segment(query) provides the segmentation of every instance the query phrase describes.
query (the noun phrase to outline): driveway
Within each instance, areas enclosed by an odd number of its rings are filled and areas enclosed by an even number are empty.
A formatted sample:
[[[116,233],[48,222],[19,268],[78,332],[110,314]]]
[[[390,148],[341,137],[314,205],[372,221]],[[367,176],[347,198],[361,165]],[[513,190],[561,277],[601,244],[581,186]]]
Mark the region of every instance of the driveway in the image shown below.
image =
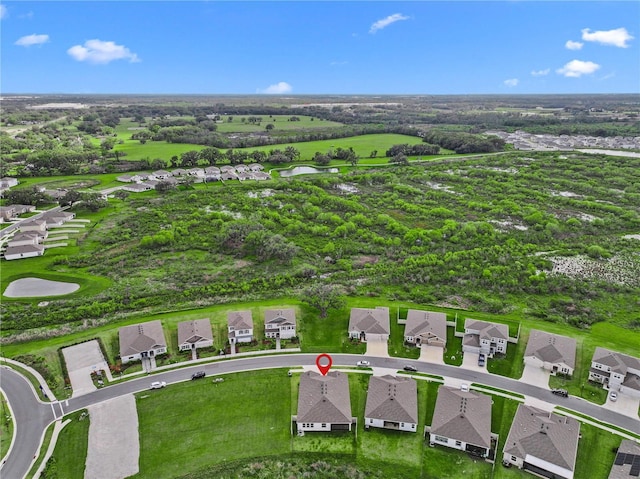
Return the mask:
[[[422,345],[420,349],[420,355],[419,360],[426,362],[440,364],[444,364],[443,355],[444,350],[441,347],[425,345]]]
[[[520,380],[521,381],[526,383],[535,385],[542,388],[549,389],[549,382],[550,372],[542,368],[531,365],[525,364],[524,370]]]
[[[367,336],[366,346],[367,344],[366,355],[368,356],[389,357],[388,350],[388,345],[387,340],[377,335],[371,334]]]
[[[607,400],[603,407],[608,409],[631,417],[638,420],[638,413],[640,405],[640,398],[635,398],[630,396],[623,393],[618,393],[618,397],[617,401],[611,401],[607,396]]]
[[[73,391],[72,397],[76,397],[97,390],[91,378],[91,372],[99,370],[103,370],[107,374],[107,378],[111,380],[110,370],[108,365],[103,357],[97,339],[62,349]]]
[[[487,371],[486,366],[486,362],[491,359],[486,359],[485,366],[478,366],[479,353],[463,352],[463,362],[461,366],[463,368],[486,373]]]

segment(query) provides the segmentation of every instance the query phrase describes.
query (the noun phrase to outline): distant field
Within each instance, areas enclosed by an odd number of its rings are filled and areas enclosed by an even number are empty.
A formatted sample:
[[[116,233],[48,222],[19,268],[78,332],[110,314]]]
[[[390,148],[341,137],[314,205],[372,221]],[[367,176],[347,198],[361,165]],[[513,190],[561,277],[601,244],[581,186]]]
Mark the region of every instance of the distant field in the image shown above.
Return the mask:
[[[293,115],[241,115],[235,116],[234,114],[232,122],[228,122],[228,116],[222,116],[222,122],[218,124],[217,132],[228,133],[241,132],[243,133],[265,131],[267,124],[272,124],[275,128],[271,131],[276,133],[280,130],[284,130],[288,131],[326,128],[343,126],[342,123],[319,119],[308,116],[297,116],[301,121],[287,121]],[[260,124],[247,123],[247,119],[252,116],[262,118]],[[245,122],[241,121],[244,117]]]

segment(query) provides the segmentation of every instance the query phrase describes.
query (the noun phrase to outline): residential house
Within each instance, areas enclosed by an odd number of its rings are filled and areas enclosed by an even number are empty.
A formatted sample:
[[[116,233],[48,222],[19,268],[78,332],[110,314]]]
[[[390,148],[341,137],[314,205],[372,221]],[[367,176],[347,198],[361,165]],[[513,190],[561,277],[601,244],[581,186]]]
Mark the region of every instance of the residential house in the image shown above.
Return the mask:
[[[297,415],[293,417],[299,435],[313,431],[350,431],[354,422],[351,412],[349,385],[347,375],[339,371],[331,371],[324,375],[311,371],[306,371],[300,375]]]
[[[167,352],[167,345],[161,323],[159,320],[132,325],[119,328],[119,334],[120,356],[123,364],[145,358],[151,358],[163,354]]]
[[[374,427],[412,432],[416,432],[418,420],[417,393],[416,381],[409,377],[385,375],[386,376],[372,376],[369,382],[365,410],[365,428]]]
[[[447,332],[447,319],[445,313],[417,310],[409,309],[407,315],[407,319],[405,324],[404,337],[405,342],[419,347],[423,344],[437,346],[442,348],[446,348]]]
[[[288,339],[296,336],[296,324],[295,309],[283,309],[279,310],[265,310],[265,338],[275,338]]]
[[[35,219],[24,222],[20,223],[19,228],[20,232],[25,232],[34,231],[44,233],[47,231],[47,222],[42,219]]]
[[[220,169],[221,173],[224,173],[231,172],[235,173],[236,171],[235,167],[230,165],[223,165]]]
[[[209,319],[200,319],[198,320],[186,321],[178,323],[178,343],[180,351],[191,350],[213,346],[213,337],[211,325]]]
[[[241,343],[245,343],[253,341],[253,323],[251,311],[237,311],[228,313],[228,338],[230,344]]]
[[[189,176],[190,176],[201,179],[205,177],[205,170],[202,168],[195,167],[188,170],[187,171]]]
[[[7,189],[18,185],[19,182],[18,179],[11,177],[3,177],[1,178],[0,179],[0,188],[5,189]]]
[[[157,180],[164,180],[172,176],[171,173],[165,170],[157,170],[153,172],[152,171],[152,176]]]
[[[31,245],[13,246],[7,247],[4,253],[4,259],[9,260],[22,259],[31,257],[42,256],[44,252],[44,246],[36,244]]]
[[[252,175],[253,179],[258,181],[269,180],[271,179],[271,177],[268,173],[262,172],[254,172]]]
[[[256,163],[251,163],[253,164],[249,164],[248,167],[249,171],[255,172],[259,172],[264,170],[264,166],[260,164]]]
[[[249,171],[249,169],[246,165],[242,164],[239,164],[235,166],[235,169],[237,173],[245,173]]]
[[[496,353],[506,354],[508,338],[509,338],[509,330],[507,325],[476,320],[468,318],[465,321],[465,333],[463,339],[463,352],[480,353],[484,354],[490,358]]]
[[[44,189],[43,193],[48,196],[52,198],[54,201],[58,202],[68,193],[67,189],[58,188],[56,189]]]
[[[36,210],[36,206],[32,205],[19,205],[15,204],[13,205],[9,205],[14,208],[15,212],[16,215],[20,215],[26,213],[33,212]]]
[[[42,233],[35,231],[30,231],[26,232],[17,232],[7,243],[8,247],[20,246],[31,245],[36,245],[40,244],[44,241],[45,237]]]
[[[238,180],[238,174],[233,171],[228,171],[221,173],[220,179],[223,180]]]
[[[589,380],[602,383],[604,388],[606,388],[628,394],[635,397],[640,397],[640,359],[603,348],[597,347],[592,358],[591,368],[589,374]]]
[[[117,177],[116,176],[116,180],[120,182],[131,183],[135,183],[141,180],[141,177],[137,174],[124,174]]]
[[[237,179],[240,181],[250,180],[253,179],[253,175],[252,173],[244,172],[238,172],[237,175]]]
[[[481,457],[487,457],[491,448],[491,413],[492,401],[489,396],[473,391],[444,386],[439,386],[432,423],[429,432],[430,445],[440,445],[460,450]]]
[[[149,180],[143,182],[142,185],[145,185],[149,187],[149,189],[155,189],[156,187],[160,182],[160,180],[149,179]]]
[[[548,370],[553,376],[558,373],[571,376],[575,368],[576,346],[576,339],[554,334],[534,329],[530,331],[530,334],[524,356],[524,360],[525,364],[534,366]]]
[[[66,222],[75,218],[75,213],[66,211],[57,210],[53,211],[49,211],[43,214],[40,218],[45,221],[48,228],[63,226],[65,222]]]
[[[205,181],[216,181],[220,180],[221,172],[220,168],[213,166],[209,166],[204,169],[205,175]]]
[[[575,419],[549,412],[521,403],[518,408],[503,448],[503,464],[508,465],[515,465],[519,468],[542,477],[574,479],[575,468],[580,430],[580,423]]]
[[[175,177],[188,176],[188,171],[184,169],[180,168],[178,168],[174,170],[170,173]]]
[[[627,439],[623,439],[617,451],[616,456],[609,475],[607,479],[631,479],[640,477],[640,443]]]
[[[9,221],[17,216],[17,213],[15,208],[12,204],[8,206],[0,206],[0,223]]]
[[[133,183],[135,184],[130,184],[123,187],[122,190],[135,193],[147,191],[154,189],[151,186],[145,183]]]
[[[389,307],[376,307],[375,309],[357,308],[351,308],[348,330],[350,338],[365,341],[369,339],[378,340],[388,340],[390,333]]]

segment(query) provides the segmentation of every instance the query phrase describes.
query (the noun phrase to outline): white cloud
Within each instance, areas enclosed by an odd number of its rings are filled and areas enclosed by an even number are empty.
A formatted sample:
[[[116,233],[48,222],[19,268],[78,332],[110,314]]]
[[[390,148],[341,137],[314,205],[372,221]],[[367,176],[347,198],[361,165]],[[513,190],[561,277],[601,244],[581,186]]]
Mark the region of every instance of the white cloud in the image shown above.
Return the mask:
[[[281,94],[290,93],[292,90],[292,86],[286,82],[278,82],[280,83],[273,84],[264,89],[258,89],[256,93],[269,94]]]
[[[584,43],[580,42],[569,40],[565,43],[565,47],[570,50],[579,50],[583,47]]]
[[[517,78],[512,78],[514,79],[508,79],[504,81],[504,84],[509,87],[514,87],[518,85],[519,81]]]
[[[8,11],[5,5],[0,4],[0,19],[3,19],[7,17],[8,13]]]
[[[596,42],[605,45],[615,46],[622,48],[626,48],[629,46],[627,42],[635,38],[629,34],[625,28],[621,28],[605,31],[596,31],[592,32],[588,29],[582,29],[582,40],[587,41]]]
[[[115,60],[126,59],[132,63],[141,61],[136,54],[131,52],[128,48],[122,45],[118,45],[111,41],[103,41],[96,39],[85,41],[84,45],[75,45],[67,50],[68,54],[78,61],[85,61],[96,64],[106,64]]]
[[[536,76],[545,76],[549,74],[550,72],[550,68],[546,68],[548,69],[539,70],[535,70],[531,72],[531,75]]]
[[[566,77],[579,77],[586,74],[591,74],[600,68],[600,65],[590,61],[572,60],[564,65],[563,68],[557,69],[556,72],[565,76]]]
[[[24,36],[16,40],[15,45],[28,47],[34,45],[40,45],[49,42],[49,35],[43,34],[34,34],[30,35]]]
[[[396,13],[385,18],[377,21],[372,24],[370,28],[369,33],[373,34],[382,29],[395,22],[409,19],[410,18],[399,13]]]

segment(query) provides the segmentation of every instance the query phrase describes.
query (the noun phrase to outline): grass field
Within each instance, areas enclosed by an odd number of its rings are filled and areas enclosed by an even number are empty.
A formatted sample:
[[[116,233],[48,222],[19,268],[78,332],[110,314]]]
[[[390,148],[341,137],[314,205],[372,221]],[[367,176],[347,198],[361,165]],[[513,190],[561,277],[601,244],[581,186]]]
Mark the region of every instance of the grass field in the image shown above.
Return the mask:
[[[80,478],[84,477],[84,472],[88,447],[88,436],[90,421],[89,416],[83,415],[81,420],[82,413],[87,411],[78,411],[65,418],[72,420],[62,430],[59,435],[54,451],[48,462],[42,477],[49,479]]]
[[[14,424],[4,393],[0,390],[0,461],[4,458],[8,451],[12,441],[14,428]]]
[[[232,115],[232,122],[228,122],[229,116],[221,116],[222,122],[217,124],[217,131],[223,133],[231,133],[260,132],[265,130],[267,124],[271,124],[275,127],[271,130],[271,134],[276,134],[280,131],[285,131],[289,132],[297,130],[302,130],[326,128],[343,126],[342,123],[310,117],[311,116],[296,115],[300,121],[287,121],[293,115]],[[260,124],[248,123],[246,120],[251,116],[263,118]],[[245,122],[241,121],[245,118]]]

